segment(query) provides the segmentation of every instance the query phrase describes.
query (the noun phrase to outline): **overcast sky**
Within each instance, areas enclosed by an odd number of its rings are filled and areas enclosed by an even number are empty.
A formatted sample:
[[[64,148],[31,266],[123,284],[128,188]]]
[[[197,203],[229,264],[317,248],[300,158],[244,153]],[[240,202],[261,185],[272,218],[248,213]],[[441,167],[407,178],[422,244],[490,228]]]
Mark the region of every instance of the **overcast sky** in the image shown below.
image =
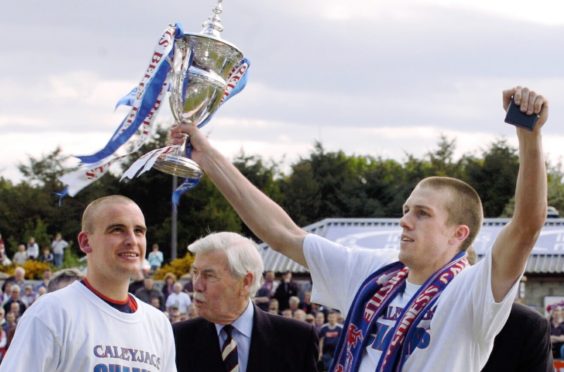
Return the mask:
[[[518,84],[527,85],[547,96],[551,103],[551,115],[544,131],[545,149],[553,164],[564,156],[564,4],[559,1],[471,0],[287,0],[283,1],[225,0],[222,17],[225,28],[222,37],[238,46],[252,62],[246,90],[222,107],[209,126],[211,140],[229,157],[241,151],[288,162],[309,154],[318,139],[327,149],[405,160],[405,152],[419,156],[435,148],[440,134],[456,139],[459,153],[478,153],[496,138],[504,137],[514,144],[514,129],[502,121],[501,90]],[[60,145],[65,154],[83,155],[96,151],[104,145],[127,112],[126,107],[114,111],[115,102],[139,82],[158,38],[169,23],[181,22],[186,32],[199,32],[216,1],[131,0],[86,2],[73,0],[31,1],[6,2],[0,15],[0,67],[0,173],[15,182],[21,178],[16,164],[50,152]],[[157,121],[166,125],[172,123],[168,110],[161,110]]]

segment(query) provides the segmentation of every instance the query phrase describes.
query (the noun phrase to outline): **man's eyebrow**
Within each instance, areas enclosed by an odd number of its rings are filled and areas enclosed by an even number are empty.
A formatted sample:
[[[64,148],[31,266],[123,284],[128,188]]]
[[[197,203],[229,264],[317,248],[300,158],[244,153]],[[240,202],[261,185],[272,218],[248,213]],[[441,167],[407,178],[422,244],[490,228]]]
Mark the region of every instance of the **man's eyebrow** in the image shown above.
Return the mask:
[[[123,224],[111,224],[107,226],[106,225],[105,231],[109,231],[115,228],[123,228],[126,226]]]
[[[199,269],[199,268],[193,265],[192,266],[192,270],[195,270],[205,274],[216,273],[216,270],[212,268],[203,269]]]
[[[418,204],[417,204],[410,206],[408,204],[404,204],[402,208],[404,211],[406,208],[411,209],[422,209],[427,211],[431,211],[434,209],[431,207],[426,205]]]
[[[112,224],[108,225],[105,229],[105,231],[109,231],[115,228],[126,228],[126,226],[125,224],[117,223],[116,224]],[[148,231],[147,230],[147,227],[143,225],[135,225],[134,229],[138,229],[143,231],[144,232]]]

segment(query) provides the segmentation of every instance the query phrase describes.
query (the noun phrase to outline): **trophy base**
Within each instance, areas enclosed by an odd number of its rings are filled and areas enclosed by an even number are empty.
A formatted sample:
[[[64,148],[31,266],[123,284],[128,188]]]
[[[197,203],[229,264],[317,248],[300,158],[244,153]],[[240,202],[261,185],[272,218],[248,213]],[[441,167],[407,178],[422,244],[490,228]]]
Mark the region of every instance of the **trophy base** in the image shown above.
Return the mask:
[[[152,167],[162,172],[184,178],[194,178],[199,179],[203,176],[203,172],[197,163],[190,159],[186,157],[172,154],[162,154],[157,160]]]

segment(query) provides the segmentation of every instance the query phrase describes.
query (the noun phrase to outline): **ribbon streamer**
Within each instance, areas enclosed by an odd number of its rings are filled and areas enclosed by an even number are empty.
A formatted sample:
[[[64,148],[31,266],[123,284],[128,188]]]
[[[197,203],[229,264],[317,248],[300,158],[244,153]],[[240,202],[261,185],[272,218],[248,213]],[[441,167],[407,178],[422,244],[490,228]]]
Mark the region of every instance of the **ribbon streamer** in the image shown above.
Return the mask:
[[[190,70],[193,58],[191,49],[180,50],[187,46],[180,42],[184,34],[181,25],[177,23],[168,27],[161,36],[144,75],[139,84],[117,102],[116,108],[122,105],[131,106],[130,111],[120,124],[104,148],[93,154],[77,157],[81,162],[78,169],[60,177],[60,181],[65,185],[65,189],[57,194],[61,199],[67,195],[74,196],[81,190],[107,173],[111,165],[124,161],[125,157],[138,150],[146,141],[153,131],[154,121],[166,93],[175,87],[182,87],[180,94],[173,94],[172,99],[177,96],[177,101],[171,103],[181,110],[185,100],[186,88],[190,82]],[[152,168],[159,156],[172,151],[177,151],[178,146],[168,146],[148,152],[137,160],[123,174],[120,180],[137,178]],[[250,63],[245,57],[231,70],[220,106],[237,94],[246,86],[247,74]],[[173,204],[178,205],[181,195],[199,184],[199,179],[188,178],[176,189],[172,196]],[[191,157],[191,144],[187,142],[185,148],[187,158]],[[212,117],[213,113],[197,126],[202,128]],[[172,79],[180,79],[173,83]]]
[[[104,175],[109,169],[111,164],[123,161],[126,156],[138,150],[148,139],[154,127],[154,120],[169,86],[170,61],[176,39],[182,38],[183,34],[181,24],[171,25],[165,30],[153,52],[149,65],[143,77],[138,85],[118,102],[116,107],[124,104],[132,106],[128,114],[118,127],[104,148],[92,155],[82,156],[77,157],[81,162],[78,169],[60,177],[60,181],[67,186],[64,195],[74,196],[81,190]]]

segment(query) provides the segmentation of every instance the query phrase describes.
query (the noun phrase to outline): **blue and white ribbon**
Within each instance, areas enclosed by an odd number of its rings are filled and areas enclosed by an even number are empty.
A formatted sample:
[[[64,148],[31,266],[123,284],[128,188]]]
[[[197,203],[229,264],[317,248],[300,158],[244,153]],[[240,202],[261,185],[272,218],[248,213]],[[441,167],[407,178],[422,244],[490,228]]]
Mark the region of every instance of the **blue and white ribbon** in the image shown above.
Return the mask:
[[[118,127],[109,141],[103,149],[91,155],[77,157],[81,162],[78,169],[62,176],[59,180],[67,186],[62,196],[74,196],[81,190],[104,175],[113,163],[121,161],[128,155],[138,150],[146,141],[152,133],[154,126],[154,120],[159,110],[164,96],[168,90],[170,66],[175,40],[183,36],[182,27],[178,24],[167,27],[158,42],[151,57],[149,66],[139,84],[127,95],[118,101],[118,105],[130,105],[131,109],[128,114]]]
[[[122,161],[128,155],[138,150],[146,142],[154,128],[154,120],[163,100],[165,94],[176,84],[172,79],[180,79],[182,95],[172,95],[180,101],[171,103],[182,107],[185,99],[184,95],[190,79],[190,68],[192,64],[192,50],[182,54],[176,46],[175,41],[183,37],[182,27],[178,24],[168,26],[164,32],[155,48],[148,67],[140,83],[125,96],[118,101],[116,108],[122,105],[132,106],[129,113],[118,127],[109,141],[103,149],[91,155],[76,157],[82,161],[78,169],[62,176],[60,180],[66,185],[65,190],[58,194],[61,198],[67,195],[74,196],[81,190],[104,175],[114,163]],[[133,163],[127,171],[123,173],[121,180],[136,178],[151,169],[160,155],[173,151],[177,151],[178,146],[168,146],[147,153]],[[247,80],[247,73],[250,63],[245,57],[232,70],[226,82],[226,86],[222,100],[221,105],[237,94],[245,87]],[[198,185],[199,179],[185,179],[172,196],[173,203],[177,205],[182,194]],[[192,145],[188,142],[185,147],[187,157],[191,157]],[[198,127],[206,125],[213,115],[209,115]]]

